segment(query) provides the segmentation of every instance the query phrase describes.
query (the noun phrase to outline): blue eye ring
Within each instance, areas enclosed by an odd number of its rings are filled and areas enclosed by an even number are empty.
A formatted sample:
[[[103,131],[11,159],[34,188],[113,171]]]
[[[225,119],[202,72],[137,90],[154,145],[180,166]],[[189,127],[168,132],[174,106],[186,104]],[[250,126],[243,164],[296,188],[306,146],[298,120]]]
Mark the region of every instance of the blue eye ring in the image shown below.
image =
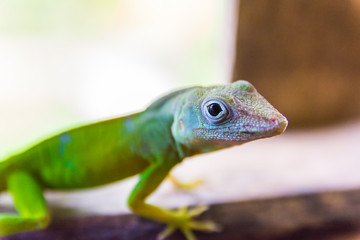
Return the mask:
[[[208,123],[213,124],[222,124],[228,122],[232,112],[230,111],[230,107],[223,100],[215,98],[206,98],[203,102],[201,107],[203,116]]]

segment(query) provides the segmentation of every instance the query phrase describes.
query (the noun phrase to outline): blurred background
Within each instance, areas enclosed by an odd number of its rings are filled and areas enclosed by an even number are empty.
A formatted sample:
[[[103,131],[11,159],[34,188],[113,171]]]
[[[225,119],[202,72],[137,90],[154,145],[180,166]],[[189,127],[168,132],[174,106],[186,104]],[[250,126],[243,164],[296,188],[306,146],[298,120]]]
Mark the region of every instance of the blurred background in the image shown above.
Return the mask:
[[[360,51],[360,0],[333,1],[319,0],[310,2],[305,0],[288,1],[284,0],[267,1],[263,0],[242,0],[238,19],[237,48],[233,79],[243,78],[251,79],[260,91],[267,97],[269,101],[280,109],[290,119],[290,128],[299,127],[318,127],[330,124],[343,122],[347,120],[357,118],[360,114]]]
[[[360,166],[360,121],[360,0],[313,1],[301,0],[255,0],[227,1],[185,0],[181,1],[165,0],[144,1],[138,0],[65,0],[61,1],[39,0],[3,0],[0,6],[0,159],[61,130],[89,122],[142,110],[155,99],[171,90],[196,85],[224,84],[239,79],[246,79],[253,83],[259,92],[289,119],[289,129],[284,135],[247,144],[243,146],[191,158],[174,169],[174,175],[184,182],[201,178],[205,182],[192,191],[178,191],[167,180],[149,200],[160,205],[171,206],[217,202],[360,187],[360,176],[357,172]],[[80,208],[86,212],[117,213],[126,210],[125,200],[137,178],[133,178],[98,190],[69,193],[51,193],[48,197],[63,206]],[[1,201],[11,204],[6,194]]]

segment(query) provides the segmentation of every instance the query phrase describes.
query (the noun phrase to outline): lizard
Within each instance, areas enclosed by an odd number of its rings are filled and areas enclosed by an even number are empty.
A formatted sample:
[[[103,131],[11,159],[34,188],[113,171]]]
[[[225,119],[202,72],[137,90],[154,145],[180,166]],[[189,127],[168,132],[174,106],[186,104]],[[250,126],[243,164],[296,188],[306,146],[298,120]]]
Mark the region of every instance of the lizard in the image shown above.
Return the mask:
[[[253,85],[244,80],[239,80],[231,84],[186,88],[171,93],[162,97],[151,104],[143,111],[125,116],[100,121],[73,128],[50,137],[0,162],[0,191],[8,191],[12,196],[17,213],[11,214],[0,214],[0,237],[23,232],[45,229],[51,220],[43,192],[48,189],[55,190],[72,190],[99,186],[121,180],[139,174],[139,180],[128,197],[127,204],[134,214],[167,224],[165,230],[160,233],[159,238],[164,239],[178,229],[183,232],[187,240],[196,240],[193,230],[208,231],[220,230],[212,221],[195,221],[196,217],[207,209],[203,206],[197,206],[192,209],[182,208],[178,210],[164,209],[146,202],[147,197],[152,194],[169,174],[171,169],[187,157],[226,148],[262,138],[267,138],[284,133],[288,123],[287,119],[256,91]]]

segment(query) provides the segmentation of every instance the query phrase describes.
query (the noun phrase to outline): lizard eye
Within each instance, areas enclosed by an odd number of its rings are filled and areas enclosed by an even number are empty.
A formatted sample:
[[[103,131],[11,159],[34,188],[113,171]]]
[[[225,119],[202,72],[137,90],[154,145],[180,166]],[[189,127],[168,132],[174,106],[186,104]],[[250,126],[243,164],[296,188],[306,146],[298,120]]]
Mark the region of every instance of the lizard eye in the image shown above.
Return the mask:
[[[221,108],[220,104],[216,103],[211,103],[211,104],[207,106],[207,110],[211,116],[215,117],[222,113],[223,109]]]
[[[222,123],[227,120],[230,113],[229,108],[226,103],[221,100],[217,99],[207,99],[203,102],[202,107],[202,112],[204,117],[209,123],[213,124],[217,124]]]

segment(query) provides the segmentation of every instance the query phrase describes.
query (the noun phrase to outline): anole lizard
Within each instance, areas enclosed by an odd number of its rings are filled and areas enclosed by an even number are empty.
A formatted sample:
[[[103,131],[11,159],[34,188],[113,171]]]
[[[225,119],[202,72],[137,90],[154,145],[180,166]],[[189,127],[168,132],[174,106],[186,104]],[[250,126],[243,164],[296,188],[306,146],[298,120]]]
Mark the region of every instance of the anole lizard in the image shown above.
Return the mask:
[[[287,128],[287,119],[266,101],[248,81],[240,80],[231,84],[206,87],[193,87],[171,93],[154,102],[144,111],[126,116],[98,122],[68,130],[45,140],[5,160],[0,163],[0,191],[8,190],[11,194],[18,214],[0,214],[0,235],[4,236],[29,231],[44,229],[49,224],[50,218],[43,193],[44,189],[74,189],[94,187],[120,180],[140,173],[140,179],[132,191],[128,199],[128,205],[134,213],[164,223],[168,226],[159,236],[163,239],[177,229],[181,230],[188,240],[196,239],[191,230],[215,231],[217,227],[213,222],[196,222],[192,219],[204,211],[204,207],[196,207],[190,210],[184,208],[177,211],[168,210],[146,203],[146,199],[161,183],[167,176],[172,168],[188,156],[217,150],[259,139],[281,134]]]

